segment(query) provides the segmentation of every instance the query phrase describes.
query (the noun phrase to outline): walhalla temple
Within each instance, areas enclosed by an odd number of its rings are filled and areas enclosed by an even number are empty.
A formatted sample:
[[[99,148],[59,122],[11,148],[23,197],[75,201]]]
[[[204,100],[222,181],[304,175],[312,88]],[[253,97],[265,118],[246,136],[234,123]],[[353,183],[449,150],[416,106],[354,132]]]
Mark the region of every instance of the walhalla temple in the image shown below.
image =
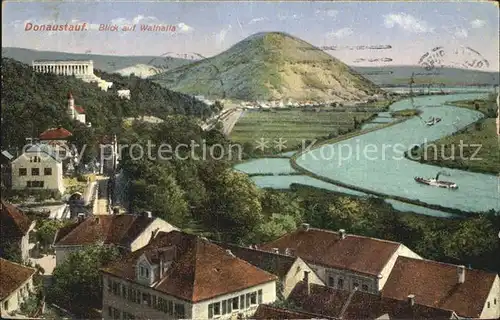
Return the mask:
[[[32,63],[33,70],[37,72],[46,73],[54,73],[58,75],[73,75],[78,78],[86,82],[96,82],[101,90],[106,91],[113,86],[113,82],[108,82],[94,75],[93,60],[34,60]]]

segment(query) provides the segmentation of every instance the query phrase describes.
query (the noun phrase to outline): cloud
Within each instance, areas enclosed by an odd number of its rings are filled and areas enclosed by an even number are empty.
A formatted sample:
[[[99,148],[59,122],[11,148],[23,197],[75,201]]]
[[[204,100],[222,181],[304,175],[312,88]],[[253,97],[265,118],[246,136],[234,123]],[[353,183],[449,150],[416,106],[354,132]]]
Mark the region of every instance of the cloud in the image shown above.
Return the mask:
[[[303,17],[302,16],[302,15],[295,14],[291,15],[284,15],[278,14],[277,18],[282,21],[285,20],[297,20]]]
[[[327,37],[330,38],[344,38],[348,36],[353,34],[353,30],[350,28],[342,28],[336,31],[332,31],[326,34]]]
[[[194,29],[194,28],[182,22],[177,24],[177,32],[180,33],[189,33],[195,30]]]
[[[391,13],[393,14],[384,15],[384,24],[386,28],[392,28],[398,26],[404,30],[414,33],[432,33],[435,29],[431,27],[425,21],[417,19],[411,15],[404,13]]]
[[[486,21],[478,19],[476,19],[472,21],[471,20],[470,24],[472,28],[481,28],[486,25]]]
[[[455,38],[466,38],[468,37],[468,33],[466,29],[462,28],[458,28],[454,33],[455,34],[453,34]]]
[[[319,9],[315,11],[315,13],[316,15],[322,17],[326,16],[331,18],[335,18],[338,14],[339,12],[336,10],[331,9],[327,10],[321,10]]]
[[[268,18],[264,17],[260,17],[258,18],[254,18],[247,23],[250,24],[254,24],[258,22],[263,22],[261,21],[269,20]]]
[[[124,25],[134,25],[140,23],[150,23],[157,22],[160,20],[159,19],[153,16],[149,16],[137,15],[131,19],[123,18],[116,18],[111,20],[110,22],[111,24]]]
[[[443,26],[442,28],[448,33],[455,39],[463,39],[468,37],[468,30],[462,27],[458,26]]]
[[[233,26],[229,25],[225,28],[224,28],[216,34],[216,43],[219,47],[223,46],[224,42],[225,42],[225,38],[228,33],[232,28],[232,27]]]

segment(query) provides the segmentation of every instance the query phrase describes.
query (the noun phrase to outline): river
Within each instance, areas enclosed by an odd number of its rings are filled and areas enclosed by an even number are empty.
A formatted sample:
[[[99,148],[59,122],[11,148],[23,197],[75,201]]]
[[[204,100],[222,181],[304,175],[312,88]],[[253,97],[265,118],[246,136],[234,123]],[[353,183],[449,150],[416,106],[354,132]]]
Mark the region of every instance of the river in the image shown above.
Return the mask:
[[[413,102],[409,99],[399,101],[390,106],[390,111],[394,111],[416,107],[422,111],[421,118],[415,117],[400,123],[333,144],[327,144],[303,154],[296,159],[297,165],[309,172],[362,190],[367,193],[373,192],[410,199],[454,209],[476,212],[487,211],[491,209],[500,210],[499,180],[496,176],[426,165],[404,158],[404,152],[416,145],[431,142],[448,135],[480,119],[483,115],[477,111],[446,105],[445,101],[451,101],[484,98],[488,93],[464,93],[447,95],[422,96],[414,98]],[[335,191],[359,195],[359,191],[337,186],[311,177],[285,175],[281,176],[255,176],[251,178],[261,187],[285,188],[292,183],[301,183]],[[239,165],[234,168],[247,173],[264,173],[287,174],[293,171],[287,159],[257,159]],[[459,190],[444,189],[417,184],[413,179],[415,176],[432,177],[443,170],[450,176],[440,178],[458,183]],[[390,200],[394,207],[402,210],[407,209],[414,212],[442,216],[447,216],[442,212]],[[442,121],[431,127],[427,126],[422,119],[426,119],[432,116],[441,117]],[[459,156],[459,146],[456,145],[455,156]]]

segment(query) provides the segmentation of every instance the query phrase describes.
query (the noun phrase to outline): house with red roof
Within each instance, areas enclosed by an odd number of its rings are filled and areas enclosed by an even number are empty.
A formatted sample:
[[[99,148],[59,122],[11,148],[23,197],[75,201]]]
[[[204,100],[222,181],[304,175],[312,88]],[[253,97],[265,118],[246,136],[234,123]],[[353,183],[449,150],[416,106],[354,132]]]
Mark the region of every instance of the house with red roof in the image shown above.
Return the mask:
[[[398,256],[407,256],[421,260],[421,257],[402,244],[396,242],[350,234],[348,234],[342,229],[337,232],[327,230],[312,228],[305,222],[298,230],[286,234],[274,241],[258,246],[258,248],[267,251],[287,253],[302,258],[315,272],[326,285],[341,290],[351,291],[356,287],[365,292],[378,293],[384,286],[395,263]]]
[[[299,319],[332,319],[355,320],[361,319],[366,320],[408,320],[425,319],[432,320],[439,319],[443,320],[448,319],[459,319],[453,310],[428,306],[418,302],[414,296],[409,296],[402,300],[385,297],[378,294],[374,294],[355,290],[351,291],[339,290],[333,288],[310,283],[306,276],[302,282],[298,283],[292,292],[289,298],[289,302],[297,308],[306,312],[315,313],[313,317],[305,315]],[[273,315],[279,310],[274,310],[264,306],[258,313],[259,319],[273,319]]]
[[[59,155],[60,159],[67,159],[71,151],[68,145],[68,138],[72,136],[71,132],[64,128],[60,126],[56,128],[50,128],[46,130],[39,135],[39,142],[42,144],[46,144],[53,147],[55,153]]]
[[[202,237],[178,231],[159,232],[147,246],[129,254],[120,261],[111,264],[101,269],[103,280],[103,319],[128,319],[137,318],[160,319],[232,319],[238,317],[251,317],[259,305],[273,303],[276,299],[276,286],[277,276],[263,270],[239,258],[227,250]]]
[[[2,320],[11,318],[9,314],[19,309],[21,305],[35,289],[33,283],[33,276],[37,270],[7,260],[0,257],[0,311]]]
[[[56,265],[60,265],[67,257],[72,252],[84,249],[87,246],[100,243],[104,245],[111,245],[116,247],[123,252],[133,252],[147,245],[154,234],[161,231],[166,232],[178,229],[162,219],[150,216],[146,213],[138,215],[127,214],[119,215],[96,215],[83,219],[59,229],[56,234],[53,245],[56,256]]]
[[[387,282],[382,291],[382,296],[394,299],[402,300],[411,295],[420,304],[431,307],[452,310],[460,317],[478,319],[500,319],[500,280],[498,274],[440,262],[420,259],[414,259],[406,257],[398,257]]]
[[[30,220],[24,213],[15,206],[1,199],[0,206],[0,244],[1,256],[4,256],[4,251],[13,249],[9,246],[14,246],[20,251],[23,261],[27,261],[29,257],[29,233],[34,228],[35,222]]]
[[[83,107],[75,105],[74,99],[72,94],[70,91],[68,94],[68,113],[71,118],[71,119],[76,120],[84,124],[86,124],[86,120],[85,111]]]
[[[40,142],[44,143],[48,143],[51,141],[61,141],[66,142],[68,138],[72,136],[72,133],[66,129],[60,126],[56,128],[50,128],[46,130],[39,135],[39,138]]]

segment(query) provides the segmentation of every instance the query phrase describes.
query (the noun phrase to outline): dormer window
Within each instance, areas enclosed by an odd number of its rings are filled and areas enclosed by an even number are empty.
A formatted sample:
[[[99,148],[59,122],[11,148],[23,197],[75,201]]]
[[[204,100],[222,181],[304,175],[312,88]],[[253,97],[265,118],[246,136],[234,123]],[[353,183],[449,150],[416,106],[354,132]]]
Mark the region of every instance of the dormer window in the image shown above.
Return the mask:
[[[140,276],[144,278],[149,278],[149,268],[148,268],[144,266],[140,266]]]

